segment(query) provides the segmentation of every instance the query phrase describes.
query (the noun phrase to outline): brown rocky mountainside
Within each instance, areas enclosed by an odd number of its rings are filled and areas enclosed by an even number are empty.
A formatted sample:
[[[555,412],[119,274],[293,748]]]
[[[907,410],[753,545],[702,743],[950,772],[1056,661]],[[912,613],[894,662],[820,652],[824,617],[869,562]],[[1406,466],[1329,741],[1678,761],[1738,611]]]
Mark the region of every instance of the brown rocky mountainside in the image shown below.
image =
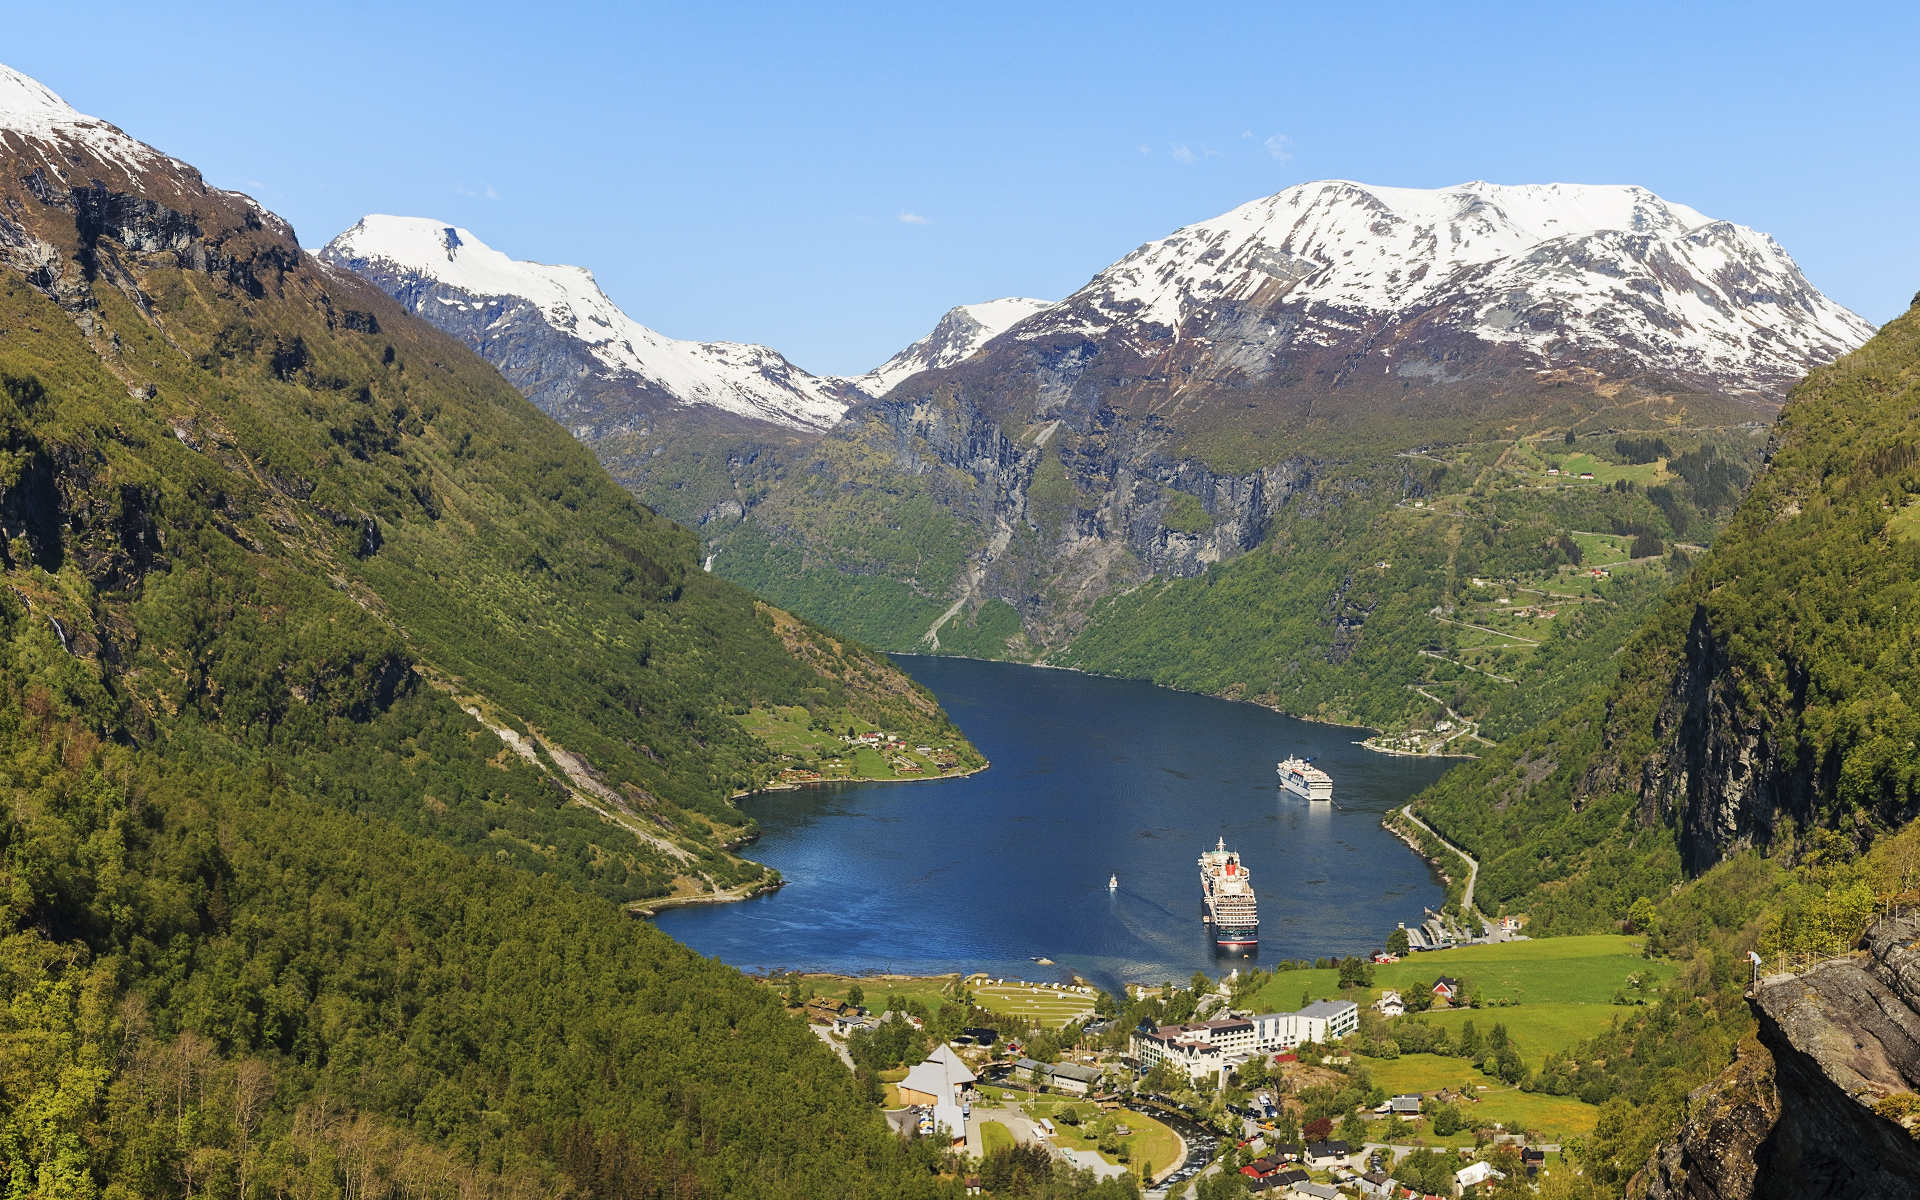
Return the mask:
[[[1821,964],[1802,974],[1766,977],[1748,994],[1759,1023],[1758,1036],[1722,1076],[1690,1096],[1686,1122],[1675,1138],[1657,1151],[1632,1192],[1646,1200],[1809,1200],[1831,1197],[1895,1200],[1920,1195],[1920,907],[1892,911],[1869,929],[1854,956]]]

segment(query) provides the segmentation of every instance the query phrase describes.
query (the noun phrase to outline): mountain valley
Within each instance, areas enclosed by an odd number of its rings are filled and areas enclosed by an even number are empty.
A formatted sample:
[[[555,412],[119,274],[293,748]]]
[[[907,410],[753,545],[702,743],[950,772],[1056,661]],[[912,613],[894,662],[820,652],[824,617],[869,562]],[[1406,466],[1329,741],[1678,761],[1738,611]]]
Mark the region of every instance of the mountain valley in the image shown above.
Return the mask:
[[[1870,328],[1813,289],[1772,239],[1633,188],[1470,184],[1427,192],[1335,182],[1301,185],[1139,248],[1058,304],[1014,300],[953,310],[929,338],[848,386],[849,408],[823,431],[763,428],[750,437],[703,409],[668,438],[583,424],[575,429],[639,498],[700,530],[710,567],[814,619],[881,647],[1044,662],[1255,700],[1298,714],[1410,730],[1411,744],[1435,745],[1468,725],[1498,738],[1524,727],[1607,657],[1726,514],[1758,462],[1766,428],[1789,382],[1865,338]],[[478,303],[439,295],[429,251],[358,252],[366,221],[328,250],[491,359],[565,422],[570,404],[473,323]]]
[[[1920,631],[1920,301],[1879,329],[1818,290],[1773,237],[1628,185],[1298,183],[1138,246],[1057,301],[1014,296],[950,307],[925,335],[860,375],[814,374],[769,345],[673,338],[625,313],[585,268],[516,260],[457,222],[369,213],[315,251],[275,212],[0,65],[0,1164],[0,1189],[22,1200],[673,1198],[1200,1200],[1448,1192],[1512,1200],[1720,1200],[1909,1195],[1920,1167]],[[966,211],[886,199],[887,162],[859,177],[863,201],[843,248],[933,272]],[[1259,875],[1263,913],[1192,912],[1193,850]],[[663,187],[705,187],[736,139],[686,169],[667,124],[618,130]],[[1197,167],[1221,152],[1127,140],[1131,167]],[[1317,759],[1332,798],[1274,783],[1282,753]],[[1269,180],[1289,141],[1241,137]],[[528,39],[526,106],[553,76]],[[672,76],[664,21],[646,83]],[[717,123],[733,98],[671,107]]]

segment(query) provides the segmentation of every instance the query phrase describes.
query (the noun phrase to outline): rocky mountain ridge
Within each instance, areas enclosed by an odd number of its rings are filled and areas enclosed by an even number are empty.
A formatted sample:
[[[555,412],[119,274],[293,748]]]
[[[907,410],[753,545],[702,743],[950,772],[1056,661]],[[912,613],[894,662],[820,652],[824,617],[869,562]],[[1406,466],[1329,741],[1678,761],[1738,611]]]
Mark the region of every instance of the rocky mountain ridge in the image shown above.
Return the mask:
[[[817,432],[831,426],[858,395],[844,385],[804,372],[769,347],[731,342],[697,342],[666,337],[630,318],[607,297],[587,268],[517,261],[480,241],[471,231],[429,219],[375,214],[364,218],[318,251],[323,260],[371,279],[413,312],[471,345],[535,402],[588,442],[632,427],[657,410],[699,406],[785,429]],[[623,397],[625,405],[607,403],[608,396]]]
[[[1435,190],[1381,187],[1336,180],[1297,185],[1136,249],[1019,332],[1019,340],[1044,343],[1068,336],[1090,337],[1142,359],[1204,362],[1210,375],[1241,374],[1286,387],[1289,363],[1314,362],[1325,349],[1340,349],[1340,364],[1321,366],[1327,385],[1372,374],[1413,381],[1457,379],[1510,350],[1533,370],[1581,370],[1603,378],[1659,377],[1686,389],[1780,396],[1813,363],[1827,361],[1869,337],[1873,327],[1816,291],[1773,238],[1663,199],[1642,188],[1560,184],[1505,186],[1476,182]],[[1204,342],[1203,354],[1180,354],[1182,341]]]
[[[949,367],[964,361],[1013,326],[1051,306],[1050,301],[1019,297],[1007,297],[980,303],[960,305],[948,310],[925,337],[911,344],[874,369],[846,381],[870,397],[881,397],[902,381],[927,370]]]
[[[1282,509],[1305,491],[1322,507],[1355,494],[1417,500],[1428,482],[1419,457],[1431,447],[1588,429],[1734,428],[1771,419],[1790,381],[1867,338],[1869,326],[1816,291],[1772,239],[1631,187],[1470,185],[1426,192],[1331,181],[1293,187],[1135,250],[1065,299],[1027,317],[962,361],[902,380],[885,397],[857,406],[796,464],[745,504],[700,513],[719,568],[817,614],[828,611],[834,578],[893,581],[888,622],[859,628],[895,650],[946,642],[953,623],[997,612],[994,640],[970,651],[1026,657],[1060,653],[1090,624],[1102,599],[1156,580],[1193,578],[1260,545]],[[904,496],[929,505],[939,529],[903,548],[890,515]],[[1327,594],[1327,653],[1359,636],[1366,614]]]

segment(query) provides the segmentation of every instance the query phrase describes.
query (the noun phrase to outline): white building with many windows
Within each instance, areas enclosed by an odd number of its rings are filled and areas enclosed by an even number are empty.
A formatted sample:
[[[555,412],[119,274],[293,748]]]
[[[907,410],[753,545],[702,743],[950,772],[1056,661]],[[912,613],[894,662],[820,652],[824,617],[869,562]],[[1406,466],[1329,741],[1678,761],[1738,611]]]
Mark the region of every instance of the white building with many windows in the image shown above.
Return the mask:
[[[1131,1039],[1131,1052],[1147,1067],[1164,1061],[1181,1070],[1197,1082],[1259,1054],[1290,1050],[1304,1042],[1327,1043],[1346,1037],[1358,1030],[1358,1006],[1352,1001],[1317,1001],[1296,1012],[1264,1014],[1246,1018],[1230,1018],[1195,1024],[1162,1026],[1152,1032],[1135,1032]]]
[[[1305,1042],[1325,1043],[1340,1040],[1358,1030],[1358,1007],[1353,1001],[1323,1001],[1315,1002],[1296,1012],[1262,1014],[1249,1018],[1255,1029],[1256,1048],[1264,1053],[1290,1050]]]

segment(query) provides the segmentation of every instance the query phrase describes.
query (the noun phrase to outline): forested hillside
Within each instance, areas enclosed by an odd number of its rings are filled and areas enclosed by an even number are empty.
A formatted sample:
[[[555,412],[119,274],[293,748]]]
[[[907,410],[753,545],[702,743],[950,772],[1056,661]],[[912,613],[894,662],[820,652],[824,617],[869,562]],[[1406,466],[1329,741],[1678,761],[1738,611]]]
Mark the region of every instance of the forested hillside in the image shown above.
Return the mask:
[[[1920,726],[1904,697],[1920,686],[1920,649],[1910,617],[1920,564],[1913,519],[1920,486],[1920,305],[1855,352],[1814,373],[1794,391],[1771,441],[1767,465],[1721,536],[1606,669],[1553,720],[1449,774],[1415,801],[1424,819],[1480,859],[1477,902],[1486,911],[1526,912],[1533,934],[1625,927],[1648,936],[1650,951],[1679,960],[1682,971],[1653,1002],[1568,1057],[1581,1093],[1606,1098],[1587,1164],[1606,1194],[1720,1196],[1766,1195],[1755,1154],[1774,1164],[1773,1186],[1803,1179],[1795,1154],[1847,1162],[1842,1079],[1828,1080],[1749,1004],[1750,952],[1779,977],[1850,951],[1877,915],[1912,902],[1920,885],[1920,796],[1912,763]],[[1855,1014],[1841,1007],[1791,1035],[1869,1055],[1878,1009],[1866,999]],[[1780,1112],[1817,1104],[1837,1144],[1816,1152],[1774,1127]],[[1901,1108],[1877,1091],[1862,1093],[1865,1124],[1884,1117],[1887,1135],[1905,1140]]]
[[[1483,858],[1479,893],[1488,903],[1527,908],[1551,928],[1590,927],[1623,917],[1632,902],[1746,847],[1787,848],[1809,827],[1833,830],[1855,850],[1920,813],[1914,756],[1920,721],[1905,696],[1920,686],[1920,644],[1909,616],[1920,577],[1920,436],[1916,435],[1916,389],[1920,384],[1920,311],[1908,311],[1860,350],[1813,374],[1795,391],[1777,427],[1769,463],[1720,540],[1619,656],[1618,667],[1557,721],[1444,778],[1419,804],[1435,827]]]
[[[41,105],[0,137],[0,898],[0,1182],[14,1196],[938,1195],[932,1161],[897,1142],[838,1063],[764,992],[627,915],[631,901],[765,883],[767,873],[723,848],[747,829],[728,797],[781,767],[747,723],[769,708],[827,727],[870,723],[966,747],[930,697],[882,659],[797,621],[697,569],[692,536],[632,503],[581,448],[480,361],[364,284],[305,255],[279,220],[8,72],[8,98]]]

